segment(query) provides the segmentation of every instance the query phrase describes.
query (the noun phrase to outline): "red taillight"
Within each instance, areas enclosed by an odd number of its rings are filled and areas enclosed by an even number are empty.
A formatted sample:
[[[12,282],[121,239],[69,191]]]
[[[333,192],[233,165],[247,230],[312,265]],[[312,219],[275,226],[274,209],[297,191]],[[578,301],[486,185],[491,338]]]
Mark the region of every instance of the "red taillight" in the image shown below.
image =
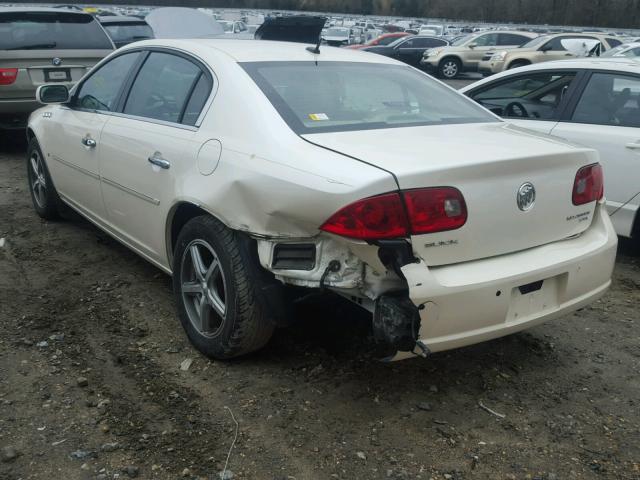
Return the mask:
[[[403,191],[404,205],[399,193],[390,193],[361,200],[343,208],[336,213],[320,227],[321,230],[351,238],[366,240],[375,240],[406,237],[410,235],[425,234],[457,229],[465,224],[467,217],[466,203],[462,195],[457,189],[449,187],[438,187]]]
[[[604,187],[602,166],[599,164],[593,164],[581,168],[576,175],[573,190],[572,198],[573,204],[577,206],[601,200],[604,194]]]
[[[399,193],[387,194],[360,200],[341,209],[325,222],[319,229],[342,236],[358,239],[370,240],[395,238],[408,236],[408,228],[406,216]]]
[[[466,223],[467,217],[466,201],[460,191],[451,187],[431,188],[410,190],[403,193],[411,226],[411,233],[415,235],[433,233],[458,229]]]
[[[18,68],[0,68],[0,85],[9,85],[13,84],[16,80],[18,72]]]

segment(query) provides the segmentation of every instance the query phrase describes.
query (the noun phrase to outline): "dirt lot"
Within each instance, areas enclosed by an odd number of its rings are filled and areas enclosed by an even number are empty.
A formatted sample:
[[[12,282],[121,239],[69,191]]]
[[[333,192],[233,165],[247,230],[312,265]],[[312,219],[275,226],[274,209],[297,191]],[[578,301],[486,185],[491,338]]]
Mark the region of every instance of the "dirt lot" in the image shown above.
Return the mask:
[[[188,343],[175,316],[169,278],[84,221],[41,222],[32,209],[25,181],[24,144],[4,141],[0,153],[0,261],[0,479],[9,479],[218,478],[234,438],[235,426],[230,410],[239,424],[239,433],[230,457],[227,478],[244,479],[640,479],[640,247],[622,243],[613,288],[602,301],[563,320],[487,344],[397,364],[382,364],[370,358],[367,317],[338,300],[301,306],[296,326],[279,331],[266,350],[245,359],[229,363],[213,362],[197,354]],[[179,368],[184,359],[194,360],[188,371]],[[479,407],[479,402],[505,417],[501,418]]]

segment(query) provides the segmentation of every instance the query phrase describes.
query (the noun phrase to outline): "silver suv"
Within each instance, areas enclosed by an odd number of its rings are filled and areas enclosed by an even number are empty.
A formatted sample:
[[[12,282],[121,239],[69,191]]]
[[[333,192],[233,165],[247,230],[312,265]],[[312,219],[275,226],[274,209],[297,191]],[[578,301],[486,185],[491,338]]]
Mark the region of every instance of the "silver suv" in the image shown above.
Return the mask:
[[[115,49],[114,44],[99,23],[91,15],[81,12],[49,8],[9,7],[0,7],[0,129],[12,129],[25,127],[29,114],[40,106],[36,101],[35,94],[37,87],[46,83],[60,82],[69,88],[77,81],[95,64]]]

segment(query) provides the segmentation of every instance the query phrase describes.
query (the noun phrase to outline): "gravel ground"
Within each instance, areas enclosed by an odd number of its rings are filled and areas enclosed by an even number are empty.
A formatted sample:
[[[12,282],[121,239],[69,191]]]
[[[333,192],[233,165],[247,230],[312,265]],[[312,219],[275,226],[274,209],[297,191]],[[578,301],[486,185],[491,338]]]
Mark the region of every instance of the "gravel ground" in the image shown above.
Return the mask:
[[[473,347],[396,364],[380,364],[368,354],[370,333],[366,315],[336,298],[300,306],[296,326],[278,331],[264,352],[233,362],[214,362],[199,355],[189,345],[175,316],[169,278],[83,220],[44,222],[34,214],[27,191],[23,142],[0,139],[0,296],[0,478],[4,480],[31,479],[168,479],[185,478],[218,479],[230,452],[227,479],[640,479],[640,247],[622,241],[612,290],[598,303],[562,320],[520,334]]]

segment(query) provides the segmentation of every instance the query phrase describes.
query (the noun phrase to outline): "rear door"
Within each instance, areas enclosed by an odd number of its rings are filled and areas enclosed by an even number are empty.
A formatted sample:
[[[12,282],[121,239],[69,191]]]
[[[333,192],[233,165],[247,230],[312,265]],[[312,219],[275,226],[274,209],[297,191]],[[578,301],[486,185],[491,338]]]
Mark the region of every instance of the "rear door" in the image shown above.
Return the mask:
[[[105,215],[100,186],[100,171],[98,157],[102,148],[101,139],[103,129],[117,105],[124,84],[133,67],[140,57],[139,51],[118,56],[110,60],[95,71],[82,83],[68,106],[62,106],[54,110],[48,120],[50,124],[43,144],[46,150],[47,162],[57,189],[64,198],[93,219],[104,219]]]
[[[414,66],[418,65],[423,56],[425,50],[431,48],[446,46],[447,42],[441,39],[424,37],[415,37],[408,39],[396,47],[396,58],[406,63]]]
[[[604,172],[607,206],[618,235],[631,236],[635,216],[640,206],[640,76],[628,73],[599,71],[591,75],[582,93],[573,106],[572,111],[567,113],[566,118],[554,127],[552,134],[580,144],[586,145],[599,151]]]
[[[94,18],[87,14],[71,12],[31,11],[0,12],[0,69],[7,71],[15,70],[17,74],[11,83],[0,85],[1,91],[0,99],[5,101],[12,100],[35,101],[35,89],[42,84],[56,82],[64,83],[70,86],[79,80],[91,67],[115,49],[112,42]]]
[[[184,178],[186,172],[193,172],[200,147],[209,137],[198,129],[200,116],[212,92],[213,78],[207,68],[189,56],[170,51],[156,50],[144,53],[146,57],[119,109],[122,113],[114,114],[102,132],[100,158],[103,196],[109,222],[118,233],[143,254],[160,263],[165,264],[165,222],[175,196],[177,182]],[[220,144],[213,142],[214,150]]]

